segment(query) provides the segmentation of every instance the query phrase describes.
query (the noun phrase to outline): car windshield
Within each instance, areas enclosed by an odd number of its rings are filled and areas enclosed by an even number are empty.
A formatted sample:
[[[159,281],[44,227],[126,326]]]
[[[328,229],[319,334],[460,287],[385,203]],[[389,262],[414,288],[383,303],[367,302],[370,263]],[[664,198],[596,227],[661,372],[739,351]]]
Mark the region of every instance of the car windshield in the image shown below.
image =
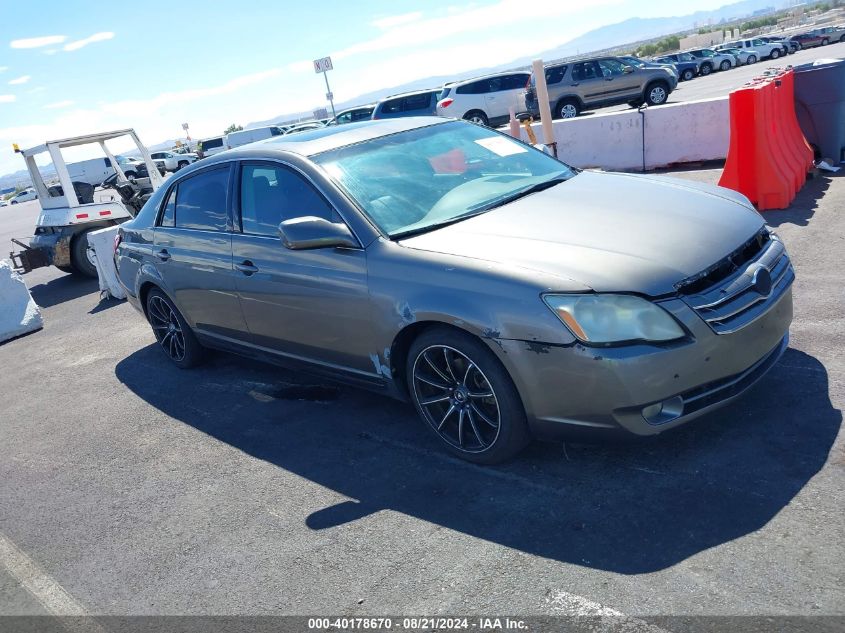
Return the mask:
[[[461,122],[449,122],[402,132],[316,155],[313,159],[356,200],[359,206],[382,231],[392,237],[401,237],[424,232],[482,213],[539,190],[553,186],[575,175],[576,171],[551,156],[489,129]]]

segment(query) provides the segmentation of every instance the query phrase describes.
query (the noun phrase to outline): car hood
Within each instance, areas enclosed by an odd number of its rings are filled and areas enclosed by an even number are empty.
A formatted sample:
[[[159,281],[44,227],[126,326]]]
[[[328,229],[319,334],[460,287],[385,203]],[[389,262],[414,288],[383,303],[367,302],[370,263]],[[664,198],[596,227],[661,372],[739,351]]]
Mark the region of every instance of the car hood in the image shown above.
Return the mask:
[[[664,177],[605,173],[585,171],[565,182],[470,219],[401,241],[402,246],[517,266],[572,281],[599,292],[624,291],[655,296],[672,293],[677,282],[702,271],[726,256],[755,234],[765,223],[743,195],[727,189],[695,182]]]

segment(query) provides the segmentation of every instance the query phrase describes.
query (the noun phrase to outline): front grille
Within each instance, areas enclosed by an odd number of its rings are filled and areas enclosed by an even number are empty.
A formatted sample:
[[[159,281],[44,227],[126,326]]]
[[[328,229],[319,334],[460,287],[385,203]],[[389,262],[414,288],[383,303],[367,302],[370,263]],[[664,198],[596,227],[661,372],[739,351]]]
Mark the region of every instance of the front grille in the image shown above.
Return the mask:
[[[782,242],[777,239],[767,239],[755,256],[737,266],[736,253],[732,254],[733,260],[729,262],[720,262],[713,270],[733,268],[732,272],[713,285],[698,292],[702,279],[710,279],[712,275],[697,276],[694,281],[679,287],[683,300],[718,334],[727,334],[735,332],[752,322],[767,311],[786,291],[795,279],[793,268]],[[754,244],[759,243],[756,239],[740,253],[744,255],[754,248]],[[763,268],[770,279],[770,289],[766,282]]]

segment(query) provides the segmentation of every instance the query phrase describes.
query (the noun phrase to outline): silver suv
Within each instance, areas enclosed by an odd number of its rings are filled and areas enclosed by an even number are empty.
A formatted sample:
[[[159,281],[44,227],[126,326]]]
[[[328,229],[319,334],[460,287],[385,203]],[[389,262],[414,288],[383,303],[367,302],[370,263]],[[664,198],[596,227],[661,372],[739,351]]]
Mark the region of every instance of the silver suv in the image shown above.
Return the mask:
[[[634,108],[645,103],[649,105],[660,105],[666,102],[669,95],[677,86],[678,76],[667,68],[636,68],[615,57],[604,57],[565,62],[546,66],[545,73],[553,118],[573,118],[585,109],[627,103]],[[536,94],[535,81],[533,74],[525,93],[525,109],[534,115],[539,114],[539,106]]]

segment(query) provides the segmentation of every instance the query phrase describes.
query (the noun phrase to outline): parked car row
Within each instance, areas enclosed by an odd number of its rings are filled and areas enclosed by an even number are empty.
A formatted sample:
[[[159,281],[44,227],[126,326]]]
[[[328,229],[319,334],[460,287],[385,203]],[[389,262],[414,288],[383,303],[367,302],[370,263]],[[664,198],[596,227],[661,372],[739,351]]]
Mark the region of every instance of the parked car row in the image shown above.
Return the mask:
[[[648,59],[631,56],[609,56],[568,60],[547,65],[545,72],[553,118],[569,118],[577,116],[586,109],[626,103],[635,108],[645,103],[651,106],[664,104],[679,82],[765,60],[775,60],[805,47],[822,45],[835,41],[845,41],[845,27],[827,27],[786,39],[773,36],[746,38],[709,47],[665,54]],[[267,138],[364,120],[434,115],[464,119],[481,125],[498,126],[508,121],[510,110],[539,115],[535,80],[529,70],[503,72],[447,83],[441,88],[431,88],[387,96],[375,103],[342,110],[330,119],[308,121],[291,126],[277,125],[240,131],[202,141],[202,153],[207,156]]]

